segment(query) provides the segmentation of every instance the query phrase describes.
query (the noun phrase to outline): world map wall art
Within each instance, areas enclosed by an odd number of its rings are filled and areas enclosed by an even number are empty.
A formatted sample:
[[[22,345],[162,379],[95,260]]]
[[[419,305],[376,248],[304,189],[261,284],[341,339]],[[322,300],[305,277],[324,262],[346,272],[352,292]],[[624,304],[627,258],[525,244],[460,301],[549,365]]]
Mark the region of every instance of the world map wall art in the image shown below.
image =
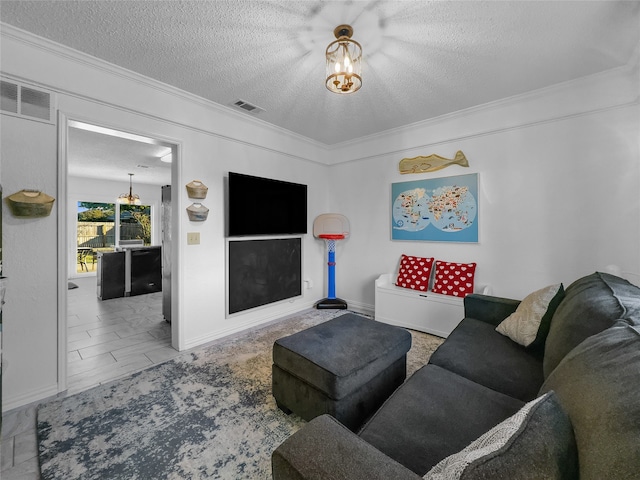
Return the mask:
[[[478,174],[471,174],[396,183],[392,183],[392,240],[407,240],[478,243]]]

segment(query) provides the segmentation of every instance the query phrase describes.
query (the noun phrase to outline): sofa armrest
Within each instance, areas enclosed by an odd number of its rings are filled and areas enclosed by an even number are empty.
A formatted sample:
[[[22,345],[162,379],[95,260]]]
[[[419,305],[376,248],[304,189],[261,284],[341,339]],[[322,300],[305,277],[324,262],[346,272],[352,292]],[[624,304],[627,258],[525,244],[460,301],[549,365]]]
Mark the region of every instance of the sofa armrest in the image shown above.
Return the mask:
[[[422,478],[403,466],[357,436],[329,415],[322,415],[312,420],[279,446],[272,454],[272,474],[274,480],[336,480],[340,479],[359,480],[391,479],[400,480],[418,480]]]
[[[521,301],[506,298],[477,294],[470,294],[464,298],[465,318],[472,318],[486,322],[496,326],[516,310]]]

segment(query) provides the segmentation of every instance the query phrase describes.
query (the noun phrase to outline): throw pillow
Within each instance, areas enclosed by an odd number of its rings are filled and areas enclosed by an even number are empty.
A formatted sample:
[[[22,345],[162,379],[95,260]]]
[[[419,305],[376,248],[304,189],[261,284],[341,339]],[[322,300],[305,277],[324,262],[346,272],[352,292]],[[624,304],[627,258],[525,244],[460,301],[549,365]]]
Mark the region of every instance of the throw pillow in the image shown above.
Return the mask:
[[[585,480],[602,479],[637,479],[640,471],[640,398],[638,383],[640,376],[640,327],[628,325],[628,320],[621,320],[611,327],[586,339],[571,351],[550,374],[541,389],[541,393],[554,389],[561,404],[571,418],[579,453],[580,478]]]
[[[437,260],[434,283],[432,292],[460,297],[463,297],[474,292],[474,280],[476,265],[475,263],[456,263]]]
[[[545,287],[526,296],[519,305],[514,313],[501,322],[495,330],[521,345],[535,347],[544,345],[550,326],[553,315],[560,302],[564,297],[564,289],[562,283]]]
[[[497,478],[507,478],[511,480],[566,479],[578,479],[578,456],[570,420],[561,407],[554,393],[550,392],[528,403],[518,412],[484,434],[461,451],[444,459],[432,468],[423,478],[427,480],[463,480]]]
[[[433,263],[435,259],[404,255],[401,256],[399,271],[396,282],[397,286],[408,288],[420,291],[427,291]]]

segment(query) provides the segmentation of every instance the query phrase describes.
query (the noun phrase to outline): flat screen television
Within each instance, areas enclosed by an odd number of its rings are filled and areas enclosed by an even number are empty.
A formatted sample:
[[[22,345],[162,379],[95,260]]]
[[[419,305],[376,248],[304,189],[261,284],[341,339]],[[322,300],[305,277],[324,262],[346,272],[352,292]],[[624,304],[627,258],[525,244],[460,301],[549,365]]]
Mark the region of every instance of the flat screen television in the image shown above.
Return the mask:
[[[261,235],[307,234],[307,185],[230,172],[228,180],[227,211],[227,236],[231,237]]]

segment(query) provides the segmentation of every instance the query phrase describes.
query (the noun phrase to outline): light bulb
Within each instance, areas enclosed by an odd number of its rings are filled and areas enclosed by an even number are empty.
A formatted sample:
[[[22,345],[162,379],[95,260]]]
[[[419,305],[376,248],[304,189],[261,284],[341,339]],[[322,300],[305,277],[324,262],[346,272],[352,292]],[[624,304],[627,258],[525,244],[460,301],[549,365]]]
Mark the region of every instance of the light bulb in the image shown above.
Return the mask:
[[[339,73],[341,68],[340,63],[341,62],[337,62],[335,65],[335,72],[338,73]]]
[[[345,68],[347,69],[351,66],[351,62],[349,56],[346,56],[344,59]]]

